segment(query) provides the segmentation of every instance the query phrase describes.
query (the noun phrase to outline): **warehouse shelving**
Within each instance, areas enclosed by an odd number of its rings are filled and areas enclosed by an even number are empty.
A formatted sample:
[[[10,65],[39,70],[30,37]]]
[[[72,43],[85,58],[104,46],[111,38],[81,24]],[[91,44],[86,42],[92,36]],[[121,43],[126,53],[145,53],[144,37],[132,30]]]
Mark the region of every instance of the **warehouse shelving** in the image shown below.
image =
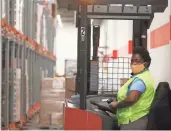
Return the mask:
[[[3,36],[7,36],[13,38],[17,41],[17,40],[26,41],[26,46],[31,49],[36,51],[39,54],[48,58],[52,60],[56,60],[56,56],[55,56],[50,52],[46,50],[40,45],[35,41],[34,41],[27,36],[23,34],[18,31],[13,27],[8,24],[4,18],[1,22],[2,28],[2,34]]]
[[[54,68],[56,64],[56,57],[53,52],[53,47],[56,27],[54,22],[52,25],[53,20],[50,9],[48,7],[48,3],[43,0],[40,2],[44,5],[43,9],[48,10],[48,14],[45,10],[41,15],[45,16],[46,26],[42,28],[46,28],[46,36],[44,36],[47,41],[47,47],[45,48],[43,44],[36,41],[36,34],[34,29],[37,27],[34,24],[38,25],[36,21],[36,12],[38,1],[32,0],[19,0],[23,2],[23,7],[18,11],[22,13],[22,21],[19,26],[23,28],[20,30],[16,29],[15,25],[17,21],[16,16],[17,10],[16,4],[16,0],[3,0],[2,4],[5,8],[5,17],[1,21],[1,33],[2,43],[0,43],[2,46],[2,99],[2,120],[1,127],[4,129],[13,129],[20,128],[16,126],[19,122],[20,127],[37,112],[39,111],[40,107],[40,97],[41,81],[43,77],[53,77],[55,74]],[[39,37],[43,37],[42,35]]]

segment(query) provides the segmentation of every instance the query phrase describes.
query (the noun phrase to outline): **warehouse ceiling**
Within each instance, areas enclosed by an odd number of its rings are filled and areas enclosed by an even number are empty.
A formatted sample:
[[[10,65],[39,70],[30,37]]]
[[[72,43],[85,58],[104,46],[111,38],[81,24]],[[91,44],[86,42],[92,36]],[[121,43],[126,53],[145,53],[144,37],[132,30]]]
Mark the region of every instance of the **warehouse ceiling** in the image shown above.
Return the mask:
[[[74,24],[75,26],[76,22],[76,11],[65,9],[59,9],[58,12],[60,15],[62,23],[67,24]],[[94,25],[100,25],[102,20],[100,20],[94,19],[94,21],[93,19],[91,23]]]
[[[58,12],[60,14],[62,22],[65,23],[73,23],[74,25],[75,19],[75,11],[66,9],[59,9]]]
[[[76,22],[76,11],[74,10],[70,10],[68,7],[68,3],[64,0],[57,0],[58,8],[58,14],[60,14],[62,23],[67,24],[65,23],[70,24],[75,24]],[[100,25],[101,24],[101,20],[95,20],[95,18],[92,22],[93,25]],[[71,1],[72,3],[72,0]]]
[[[156,10],[162,11],[168,4],[168,0],[83,0],[81,1],[86,1],[88,5],[103,5],[101,6],[108,5],[106,6],[110,5],[115,4],[119,5],[118,4],[122,5],[123,8],[126,5],[131,5],[139,7],[142,6],[148,5],[152,5],[153,11],[158,11]],[[76,10],[81,0],[57,0],[58,6],[58,8],[64,8]]]
[[[91,24],[98,25],[100,24],[102,19],[122,19],[126,20],[141,19],[147,19],[149,20],[153,18],[154,11],[155,12],[163,12],[166,8],[168,5],[168,0],[88,0],[86,1],[88,5],[87,8],[87,17],[93,19],[93,23]],[[80,1],[81,0],[57,0],[58,8],[59,12],[61,15],[62,22],[66,22],[75,23],[76,17],[76,13],[73,13],[78,9]]]

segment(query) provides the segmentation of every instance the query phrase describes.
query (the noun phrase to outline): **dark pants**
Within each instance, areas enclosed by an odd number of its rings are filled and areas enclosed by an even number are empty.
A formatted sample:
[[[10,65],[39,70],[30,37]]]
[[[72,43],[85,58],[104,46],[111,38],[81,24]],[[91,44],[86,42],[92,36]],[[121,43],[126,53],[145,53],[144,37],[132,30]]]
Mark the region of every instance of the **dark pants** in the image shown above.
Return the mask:
[[[148,118],[148,116],[145,116],[135,121],[128,124],[125,124],[120,126],[121,128],[119,129],[124,130],[147,130]]]

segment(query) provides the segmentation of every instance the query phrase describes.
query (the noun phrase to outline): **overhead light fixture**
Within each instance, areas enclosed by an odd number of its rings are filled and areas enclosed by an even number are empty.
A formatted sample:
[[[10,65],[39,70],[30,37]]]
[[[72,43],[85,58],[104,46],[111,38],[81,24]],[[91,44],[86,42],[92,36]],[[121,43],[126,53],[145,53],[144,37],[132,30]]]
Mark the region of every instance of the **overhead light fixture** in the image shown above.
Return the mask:
[[[110,6],[122,6],[122,4],[110,4]]]
[[[55,0],[45,0],[45,2],[51,3],[55,3]]]
[[[93,25],[93,21],[95,20],[91,19],[91,25]]]
[[[124,5],[127,7],[133,7],[135,5],[129,4]]]
[[[61,21],[61,17],[58,13],[57,17],[57,21],[59,26],[62,27],[63,27],[62,20]]]

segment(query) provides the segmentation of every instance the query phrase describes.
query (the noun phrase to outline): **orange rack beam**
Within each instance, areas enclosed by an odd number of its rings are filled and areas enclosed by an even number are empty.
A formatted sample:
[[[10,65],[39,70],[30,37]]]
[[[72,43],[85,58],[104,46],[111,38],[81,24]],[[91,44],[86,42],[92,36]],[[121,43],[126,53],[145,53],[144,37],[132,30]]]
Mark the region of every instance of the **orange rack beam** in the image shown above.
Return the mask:
[[[4,29],[6,34],[5,35],[9,37],[13,37],[12,36],[20,40],[22,40],[26,41],[28,47],[34,50],[39,54],[44,56],[50,59],[55,61],[56,60],[56,56],[55,56],[50,52],[46,50],[39,44],[35,41],[29,38],[29,37],[22,33],[18,31],[13,27],[8,24],[5,19],[2,19],[0,25],[1,23],[2,29],[3,31]]]

